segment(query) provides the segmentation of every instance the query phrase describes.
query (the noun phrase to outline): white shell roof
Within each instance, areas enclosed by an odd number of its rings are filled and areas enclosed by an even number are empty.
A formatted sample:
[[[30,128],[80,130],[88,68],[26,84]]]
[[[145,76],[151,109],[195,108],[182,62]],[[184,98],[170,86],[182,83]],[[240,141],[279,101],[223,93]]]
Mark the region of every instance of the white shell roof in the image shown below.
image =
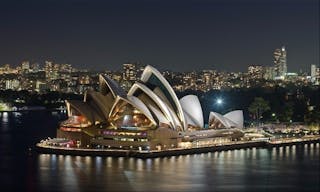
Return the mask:
[[[145,104],[138,98],[134,96],[129,96],[128,94],[127,99],[132,102],[130,103],[132,104],[138,109],[145,115],[149,118],[154,122],[155,122],[153,118],[151,113]]]
[[[172,99],[177,110],[177,114],[179,118],[182,125],[184,126],[182,128],[184,131],[187,126],[185,120],[184,114],[182,108],[178,99],[174,91],[168,82],[162,75],[158,70],[153,67],[149,65],[147,66],[146,66],[141,76],[141,81],[145,83],[147,83],[149,80],[152,74],[158,78],[162,85],[167,91],[170,95],[171,99]]]
[[[241,110],[234,110],[236,111],[232,111],[224,115],[225,118],[229,119],[235,123],[240,127],[237,128],[243,128],[244,119],[243,115],[243,111]]]
[[[237,128],[243,128],[243,123],[241,124],[239,123],[243,122],[243,115],[241,116],[239,112],[233,113],[232,113],[233,111],[232,110],[231,114],[235,114],[233,115],[227,115],[227,117],[224,116],[218,113],[214,112],[210,112],[209,117],[209,122],[214,118],[218,119],[226,128],[236,127]],[[234,115],[238,115],[240,116],[235,117]],[[232,121],[234,120],[238,121],[236,122]],[[241,120],[242,117],[242,122]],[[229,114],[228,112],[227,114]],[[231,116],[231,120],[230,118]]]
[[[168,122],[172,122],[169,124],[172,124],[174,129],[176,129],[177,124],[180,125],[179,119],[177,117],[173,111],[156,95],[153,91],[143,84],[138,82],[136,82],[131,88],[128,93],[128,95],[134,95],[134,93],[138,90],[140,90],[148,96],[161,110],[161,111],[158,110],[159,113],[162,113],[162,116],[167,119]],[[146,104],[148,107],[152,105],[150,105]],[[163,118],[161,117],[156,117],[159,118]],[[157,115],[159,115],[158,113]]]
[[[180,103],[184,112],[186,117],[188,118],[187,121],[188,124],[191,124],[192,121],[194,126],[203,127],[204,125],[203,113],[202,108],[200,102],[197,96],[195,95],[187,95],[180,99]]]
[[[162,123],[169,125],[172,123],[164,116],[162,112],[155,108],[154,106],[150,105],[147,104],[150,109],[157,117],[159,121],[159,124]]]

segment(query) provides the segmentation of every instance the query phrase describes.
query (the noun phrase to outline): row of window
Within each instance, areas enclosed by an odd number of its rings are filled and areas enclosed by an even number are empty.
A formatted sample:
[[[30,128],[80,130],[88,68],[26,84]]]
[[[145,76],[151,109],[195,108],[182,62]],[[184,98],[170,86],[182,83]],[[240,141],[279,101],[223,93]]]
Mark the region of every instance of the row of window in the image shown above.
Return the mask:
[[[116,138],[118,137],[110,138],[100,138],[102,137],[98,138],[99,139],[109,140],[120,141],[128,141],[135,142],[133,141],[140,142],[146,142],[149,140],[146,138]]]

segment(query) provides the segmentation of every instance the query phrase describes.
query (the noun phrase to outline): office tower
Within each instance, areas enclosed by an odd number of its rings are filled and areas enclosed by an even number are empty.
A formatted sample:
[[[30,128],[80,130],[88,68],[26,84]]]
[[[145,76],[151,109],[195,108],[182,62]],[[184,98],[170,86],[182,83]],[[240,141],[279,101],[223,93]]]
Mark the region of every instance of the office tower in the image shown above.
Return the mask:
[[[5,89],[7,89],[18,90],[20,83],[17,79],[9,79],[5,81]]]
[[[49,81],[53,80],[58,79],[59,73],[58,75],[59,68],[59,64],[55,64],[51,61],[45,61],[45,72],[47,81]]]
[[[281,49],[277,48],[274,52],[273,54],[274,60],[275,78],[284,78],[287,72],[287,64],[286,51],[284,46],[283,45]]]
[[[23,61],[21,65],[22,74],[23,73],[28,73],[30,70],[30,62],[28,61]]]
[[[314,64],[312,64],[311,67],[311,78],[315,78],[316,76],[317,70],[317,66]]]
[[[311,67],[311,80],[314,84],[318,85],[320,80],[320,68],[318,67],[316,66],[318,65],[312,64]]]
[[[266,69],[265,70],[264,79],[269,80],[270,80],[274,79],[275,75],[275,71],[274,67],[270,67],[268,66],[264,68]]]

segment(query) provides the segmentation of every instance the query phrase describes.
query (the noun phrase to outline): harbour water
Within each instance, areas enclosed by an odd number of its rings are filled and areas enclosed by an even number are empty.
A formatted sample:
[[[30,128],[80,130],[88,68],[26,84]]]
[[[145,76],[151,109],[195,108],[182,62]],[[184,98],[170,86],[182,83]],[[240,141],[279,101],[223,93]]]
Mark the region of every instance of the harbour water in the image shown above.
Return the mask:
[[[312,144],[298,145],[268,149],[256,148],[224,151],[190,155],[149,159],[123,158],[107,157],[71,156],[39,154],[30,149],[40,140],[49,136],[54,137],[58,122],[65,118],[65,114],[47,111],[32,111],[34,112],[10,113],[0,113],[0,179],[1,189],[8,189],[5,191],[238,191],[281,191],[285,190],[296,191],[320,191],[320,143]]]

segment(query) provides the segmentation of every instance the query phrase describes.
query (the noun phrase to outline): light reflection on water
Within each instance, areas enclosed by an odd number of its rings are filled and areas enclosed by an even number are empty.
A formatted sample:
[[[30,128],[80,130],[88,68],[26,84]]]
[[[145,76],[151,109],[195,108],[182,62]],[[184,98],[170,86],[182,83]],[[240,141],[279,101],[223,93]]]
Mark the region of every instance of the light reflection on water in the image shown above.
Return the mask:
[[[89,157],[53,155],[38,155],[38,176],[40,183],[39,190],[44,189],[51,185],[55,185],[56,189],[77,191],[81,190],[110,191],[213,191],[251,191],[261,190],[264,191],[270,191],[278,189],[289,189],[292,191],[299,191],[304,185],[313,184],[309,191],[317,191],[313,189],[319,189],[319,172],[314,172],[314,168],[319,168],[319,144],[311,144],[309,145],[281,147],[268,149],[245,149],[190,155],[171,157],[148,159],[100,157]],[[301,183],[302,176],[308,177],[304,184]],[[304,155],[310,156],[308,160]],[[303,189],[308,192],[308,187]]]
[[[0,182],[2,189],[10,188],[2,191],[124,191],[239,191],[303,191],[320,191],[320,169],[319,165],[320,159],[320,144],[312,144],[266,149],[256,148],[224,151],[164,158],[146,159],[127,158],[71,156],[40,154],[32,153],[31,155],[26,152],[29,147],[44,138],[55,135],[58,122],[65,118],[64,114],[54,114],[50,112],[36,111],[38,112],[9,113],[7,118],[0,113]]]
[[[9,125],[8,127],[9,117],[8,112],[0,112],[1,124],[1,132],[5,132],[8,131]]]

